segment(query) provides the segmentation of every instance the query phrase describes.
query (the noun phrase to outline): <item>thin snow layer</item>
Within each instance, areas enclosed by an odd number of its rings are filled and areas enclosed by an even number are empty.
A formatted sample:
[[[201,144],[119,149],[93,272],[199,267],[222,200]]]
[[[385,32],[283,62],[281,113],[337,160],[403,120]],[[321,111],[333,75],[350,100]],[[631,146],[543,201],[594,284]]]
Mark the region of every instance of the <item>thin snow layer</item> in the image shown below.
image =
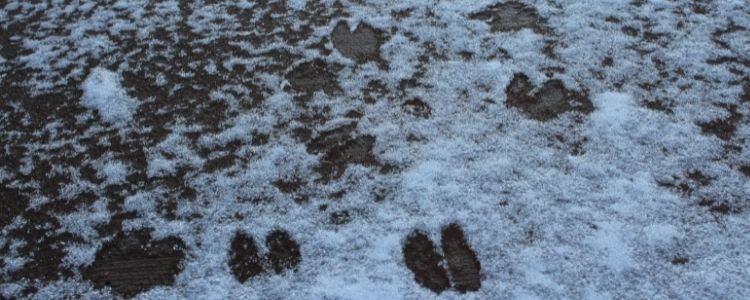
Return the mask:
[[[90,109],[96,110],[101,118],[106,122],[116,124],[131,121],[138,105],[137,101],[129,97],[120,82],[123,79],[118,74],[103,68],[94,68],[83,84],[83,94],[82,105]]]
[[[125,211],[136,215],[122,222],[122,230],[152,228],[155,239],[174,235],[185,241],[187,256],[173,286],[159,286],[137,295],[139,299],[742,299],[750,293],[750,182],[737,168],[750,164],[750,105],[739,100],[749,76],[750,14],[746,0],[698,1],[522,0],[546,21],[548,29],[493,33],[489,24],[469,17],[502,1],[384,1],[287,1],[282,10],[266,5],[277,1],[207,1],[192,3],[176,1],[46,2],[7,1],[0,14],[0,22],[31,22],[39,12],[38,30],[3,38],[19,49],[1,63],[32,73],[21,85],[33,95],[74,85],[83,95],[67,101],[96,112],[106,124],[91,123],[88,112],[38,119],[20,100],[2,107],[3,137],[13,143],[4,150],[23,149],[15,163],[0,167],[0,183],[24,192],[32,209],[59,202],[66,208],[52,214],[61,226],[49,235],[71,232],[81,239],[66,245],[64,264],[74,275],[53,280],[9,279],[30,257],[20,252],[25,241],[9,232],[24,225],[23,219],[0,229],[0,279],[0,297],[20,297],[28,284],[37,288],[29,297],[43,299],[67,297],[110,298],[111,294],[82,279],[81,270],[93,262],[97,250],[115,235],[97,230]],[[482,288],[464,295],[450,289],[438,295],[415,282],[401,252],[407,234],[420,229],[439,245],[442,226],[459,222],[482,265]],[[375,136],[373,155],[380,164],[396,166],[393,172],[380,172],[378,167],[350,164],[341,178],[325,183],[315,171],[323,155],[311,154],[292,129],[305,126],[314,135],[352,123],[351,110],[360,113],[354,134]],[[233,277],[227,262],[231,239],[239,229],[254,237],[261,253],[266,253],[264,237],[273,230],[286,229],[301,246],[302,261],[295,271],[257,276],[242,284]],[[591,99],[595,110],[587,116],[566,115],[541,123],[506,105],[506,88],[516,73],[524,73],[537,88],[554,79]],[[379,52],[388,69],[375,62],[360,64],[339,54],[327,36],[342,19],[352,28],[363,21],[387,36]],[[337,90],[312,92],[299,101],[285,74],[298,65],[316,58],[336,67]],[[732,104],[742,117],[731,140],[722,140],[701,130],[700,123],[729,118]],[[405,114],[402,103],[418,97],[432,109],[428,119]],[[274,186],[280,180],[303,180],[304,202]],[[330,212],[348,210],[352,220],[343,226],[330,223]],[[65,177],[57,195],[42,191],[47,179]],[[371,104],[365,101],[370,82],[386,86]],[[708,184],[693,183],[686,175],[697,170],[710,179]],[[94,194],[93,201],[73,201],[85,194]],[[723,213],[717,203],[729,203],[731,210]],[[18,115],[20,127],[6,120]],[[210,169],[223,159],[231,163]],[[665,107],[648,108],[656,100]],[[679,190],[684,181],[690,190]]]

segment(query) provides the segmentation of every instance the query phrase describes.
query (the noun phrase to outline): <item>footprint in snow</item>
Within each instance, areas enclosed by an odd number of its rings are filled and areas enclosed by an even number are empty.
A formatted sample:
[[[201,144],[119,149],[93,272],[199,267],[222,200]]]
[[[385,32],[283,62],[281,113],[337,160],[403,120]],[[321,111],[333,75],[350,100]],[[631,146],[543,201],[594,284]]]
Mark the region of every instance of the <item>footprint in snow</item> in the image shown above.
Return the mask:
[[[481,280],[480,276],[481,266],[476,254],[467,242],[463,231],[458,224],[453,223],[443,228],[441,236],[441,244],[444,257],[439,253],[435,245],[425,233],[418,231],[414,231],[408,236],[403,249],[404,258],[407,266],[414,275],[415,282],[435,292],[440,293],[452,287],[461,293],[478,290],[481,286]],[[447,264],[448,270],[443,266]]]

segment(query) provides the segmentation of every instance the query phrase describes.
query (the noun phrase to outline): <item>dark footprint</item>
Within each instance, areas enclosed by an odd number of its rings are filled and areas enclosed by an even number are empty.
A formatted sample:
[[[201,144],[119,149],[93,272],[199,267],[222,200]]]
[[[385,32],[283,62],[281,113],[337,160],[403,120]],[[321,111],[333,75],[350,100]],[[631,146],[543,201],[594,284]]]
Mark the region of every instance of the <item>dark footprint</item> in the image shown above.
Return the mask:
[[[263,272],[262,265],[262,260],[254,240],[251,236],[241,232],[237,232],[234,237],[231,243],[229,262],[229,266],[236,279],[240,282],[243,283],[249,279]]]
[[[442,257],[437,252],[434,244],[425,234],[416,231],[407,237],[403,250],[404,257],[407,266],[412,272],[416,281],[423,286],[439,294],[450,287],[450,283],[445,269],[440,264]]]
[[[169,237],[159,240],[152,240],[149,230],[140,230],[119,235],[109,242],[104,244],[102,248],[97,254],[94,263],[84,272],[83,277],[93,282],[98,289],[109,285],[113,292],[127,298],[131,298],[142,292],[157,286],[173,285],[176,276],[182,269],[181,265],[185,255],[185,245],[178,237]]]
[[[300,246],[296,241],[292,239],[288,232],[283,230],[275,230],[266,237],[266,244],[269,249],[269,253],[267,254],[267,258],[271,265],[271,266],[276,273],[281,273],[287,269],[293,269],[298,265],[301,260]]]
[[[590,114],[594,109],[592,102],[588,98],[585,93],[568,90],[565,86],[562,81],[556,79],[547,81],[540,88],[535,88],[533,84],[527,76],[521,73],[516,73],[506,89],[507,98],[506,103],[507,108],[514,108],[519,110],[528,117],[535,120],[545,122],[559,117],[568,112],[577,112],[584,115]]]
[[[538,33],[542,33],[546,25],[546,20],[538,15],[537,10],[533,7],[517,1],[506,1],[505,3],[501,3],[487,8],[483,11],[470,15],[471,19],[486,21],[490,26],[492,32],[512,32],[527,28],[531,29]]]
[[[361,63],[370,60],[380,60],[380,47],[382,46],[384,38],[382,33],[367,24],[363,23],[359,24],[354,31],[350,31],[347,23],[341,20],[334,29],[331,35],[331,39],[334,46],[342,55],[346,57]]]
[[[442,246],[448,265],[454,286],[459,292],[464,293],[468,291],[476,291],[481,287],[480,270],[481,270],[480,263],[475,253],[468,244],[465,239],[464,233],[459,225],[454,223],[449,225],[442,230]]]

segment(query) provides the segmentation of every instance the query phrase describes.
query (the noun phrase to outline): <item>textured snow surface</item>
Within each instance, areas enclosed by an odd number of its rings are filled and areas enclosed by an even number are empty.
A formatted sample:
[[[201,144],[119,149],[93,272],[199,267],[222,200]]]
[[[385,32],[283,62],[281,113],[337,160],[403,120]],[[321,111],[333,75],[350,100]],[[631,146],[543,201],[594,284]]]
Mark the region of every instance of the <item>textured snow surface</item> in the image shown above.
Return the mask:
[[[381,0],[25,1],[7,0],[0,12],[0,298],[112,298],[122,294],[88,280],[89,269],[107,244],[125,233],[148,228],[153,241],[176,237],[184,243],[184,254],[172,284],[148,287],[134,297],[144,299],[745,299],[750,292],[750,13],[749,0],[543,0],[389,1]],[[481,289],[463,294],[451,289],[438,294],[418,284],[404,262],[403,247],[407,235],[419,229],[439,245],[441,228],[453,222],[460,224],[481,265]],[[270,252],[265,236],[283,229],[300,245],[301,262],[283,273],[265,272],[240,283],[228,266],[231,240],[239,230],[255,238],[260,253]],[[531,117],[527,108],[508,105],[511,96],[527,101],[566,103],[575,99],[589,100],[593,110],[569,109],[544,122]],[[528,79],[527,86],[511,86],[522,73]],[[333,41],[341,41],[349,49],[341,53]],[[356,51],[356,42],[370,43]]]
[[[99,68],[90,70],[90,74],[83,84],[83,106],[97,111],[101,117],[105,122],[114,123],[126,122],[132,120],[132,116],[137,107],[137,102],[128,96],[120,83],[121,78],[117,74],[105,69]]]

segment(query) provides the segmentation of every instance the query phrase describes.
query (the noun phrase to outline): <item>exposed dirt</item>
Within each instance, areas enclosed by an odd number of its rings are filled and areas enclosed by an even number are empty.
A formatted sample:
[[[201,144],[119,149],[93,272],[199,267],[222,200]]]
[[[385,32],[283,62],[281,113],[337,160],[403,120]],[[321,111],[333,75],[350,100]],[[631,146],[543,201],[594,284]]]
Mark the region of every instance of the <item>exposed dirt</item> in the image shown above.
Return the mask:
[[[266,236],[266,244],[270,252],[266,256],[270,265],[274,272],[281,273],[288,269],[295,269],[298,264],[300,263],[302,258],[299,245],[291,236],[287,231],[281,230],[275,230]]]
[[[342,225],[351,222],[352,218],[348,210],[343,210],[341,211],[332,212],[329,217],[330,222],[335,225]]]
[[[697,190],[703,187],[709,186],[716,178],[705,174],[699,170],[690,170],[685,172],[685,174],[677,176],[672,176],[672,178],[668,180],[657,180],[657,185],[663,187],[668,188],[683,195],[688,196],[692,195]]]
[[[24,198],[18,190],[7,186],[7,183],[0,183],[0,199],[2,199],[2,205],[0,205],[0,230],[11,222],[12,222],[14,218],[26,209],[28,200]]]
[[[357,164],[367,166],[380,166],[380,164],[374,156],[372,152],[375,142],[375,137],[369,135],[353,136],[356,127],[356,123],[352,123],[322,133],[307,144],[307,152],[314,154],[323,154],[320,164],[315,169],[321,176],[324,182],[340,178],[346,170],[349,164]]]
[[[316,59],[316,60],[305,62],[298,65],[289,72],[286,77],[295,91],[306,93],[312,93],[316,91],[322,91],[329,95],[331,95],[340,89],[336,78],[339,67],[331,65],[320,59]]]
[[[449,288],[450,284],[447,272],[441,265],[442,257],[437,251],[436,247],[426,234],[419,232],[414,232],[408,236],[403,248],[403,253],[406,265],[414,275],[415,281],[421,285],[437,293],[440,293]]]
[[[742,117],[737,111],[737,106],[733,105],[729,105],[724,108],[729,112],[729,117],[722,119],[718,119],[698,124],[704,134],[708,134],[713,135],[723,140],[729,140],[733,137],[735,133],[737,128],[737,124],[741,121]]]
[[[454,223],[447,226],[442,231],[441,243],[447,262],[454,288],[462,293],[469,291],[477,291],[481,286],[481,281],[480,274],[481,268],[480,263],[475,253],[466,240],[463,231],[459,225]]]
[[[739,168],[740,172],[747,177],[750,178],[750,165],[744,165]]]
[[[651,101],[645,101],[641,104],[645,107],[649,109],[671,115],[675,113],[672,109],[671,104],[661,100],[655,100]]]
[[[331,34],[331,40],[334,46],[342,55],[355,61],[361,63],[369,61],[383,62],[380,53],[380,48],[385,40],[384,33],[376,29],[365,23],[361,23],[356,27],[354,31],[350,31],[348,24],[344,21],[339,21]]]
[[[671,263],[674,265],[684,265],[688,263],[689,261],[690,260],[686,257],[680,256],[676,256],[672,259]]]
[[[540,17],[534,7],[517,1],[512,1],[501,3],[491,6],[484,10],[469,16],[473,19],[485,21],[491,26],[491,30],[495,32],[512,32],[527,28],[539,33],[545,31],[546,21]]]
[[[702,198],[698,203],[699,206],[706,208],[710,212],[715,214],[724,215],[734,213],[739,213],[743,211],[736,203],[732,203],[726,200],[718,201],[712,199]]]
[[[15,280],[24,279],[35,279],[52,281],[73,276],[73,271],[61,265],[67,253],[65,249],[68,244],[81,241],[80,237],[74,234],[66,232],[62,233],[55,233],[61,227],[57,218],[45,212],[55,210],[48,206],[37,210],[27,210],[21,214],[26,221],[25,225],[10,231],[10,237],[27,242],[18,249],[19,253],[29,259],[20,269],[11,273],[10,277]]]
[[[412,115],[416,117],[425,118],[429,118],[431,115],[431,107],[425,102],[418,98],[414,98],[404,102],[402,105],[402,109],[407,113]]]
[[[568,112],[577,112],[581,114],[589,114],[594,110],[593,103],[587,98],[586,94],[568,90],[560,80],[550,80],[546,82],[540,87],[535,89],[527,76],[517,72],[506,89],[507,100],[505,105],[510,108],[515,108],[519,110],[529,117],[542,122],[557,118]]]
[[[307,183],[303,181],[298,179],[291,179],[289,180],[278,180],[273,182],[272,185],[273,185],[283,193],[290,194],[296,193],[300,188],[306,184]]]
[[[83,278],[92,281],[97,288],[111,287],[113,292],[128,298],[157,286],[172,285],[176,276],[182,269],[182,262],[185,257],[185,245],[178,237],[169,237],[159,240],[153,240],[149,230],[141,230],[119,234],[113,240],[104,244],[97,254],[94,263],[83,272]]]
[[[263,262],[259,253],[259,251],[252,236],[250,236],[242,232],[237,232],[232,240],[229,253],[229,266],[233,274],[238,281],[242,283],[255,276],[263,272]]]

